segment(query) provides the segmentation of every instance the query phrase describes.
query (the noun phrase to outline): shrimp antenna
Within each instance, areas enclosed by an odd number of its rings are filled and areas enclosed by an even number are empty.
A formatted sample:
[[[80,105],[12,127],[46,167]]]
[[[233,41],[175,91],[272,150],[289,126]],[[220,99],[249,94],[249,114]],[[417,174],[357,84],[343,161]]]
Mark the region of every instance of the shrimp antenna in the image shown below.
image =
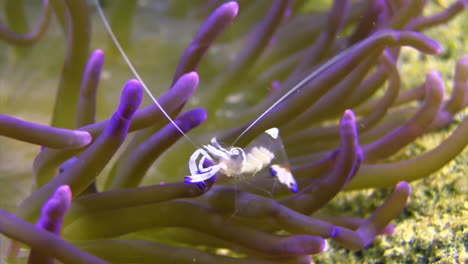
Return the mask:
[[[95,5],[102,22],[107,32],[121,55],[136,79],[140,82],[146,93],[167,119],[180,133],[182,135],[192,144],[197,147],[198,147],[192,139],[180,128],[170,116],[163,108],[152,94],[136,70],[123,49],[117,39],[100,5],[99,0],[94,0]]]
[[[356,49],[363,45],[362,43],[358,43],[353,46],[344,50],[333,57],[321,65],[317,68],[310,74],[303,79],[281,97],[254,120],[238,137],[234,140],[233,145],[244,135],[255,125],[276,106],[284,101],[295,92],[301,89],[307,83],[322,73],[337,62]]]

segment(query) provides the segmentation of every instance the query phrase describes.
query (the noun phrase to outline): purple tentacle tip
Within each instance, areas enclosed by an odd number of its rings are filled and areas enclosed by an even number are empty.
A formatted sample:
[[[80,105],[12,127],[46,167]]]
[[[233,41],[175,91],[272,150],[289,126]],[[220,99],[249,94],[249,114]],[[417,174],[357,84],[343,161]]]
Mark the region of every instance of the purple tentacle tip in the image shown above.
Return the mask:
[[[94,58],[95,56],[98,60],[99,57],[99,59],[103,59],[104,53],[101,49],[97,49],[95,50],[94,50],[91,56]]]
[[[196,127],[202,123],[207,119],[207,113],[205,109],[201,108],[195,108],[184,113],[177,117],[177,121],[179,121],[180,127],[184,132],[187,132],[193,128]]]
[[[188,73],[187,73],[181,76],[178,81],[181,81],[182,83],[182,84],[194,86],[198,86],[199,80],[199,76],[197,72],[193,71]]]
[[[226,3],[221,7],[224,8],[228,9],[232,12],[232,16],[236,16],[238,12],[239,8],[239,6],[237,2],[235,1],[231,1]]]
[[[342,126],[351,125],[355,125],[356,119],[356,117],[353,111],[349,109],[346,109],[344,113],[342,119]]]
[[[87,66],[86,65],[86,70],[94,70],[98,69],[99,73],[101,69],[104,62],[104,53],[101,49],[97,49],[95,50],[94,50],[90,57],[90,59]]]
[[[42,209],[41,215],[37,223],[37,226],[44,229],[48,231],[56,234],[60,233],[60,228],[62,220],[69,208],[71,203],[72,195],[70,187],[67,185],[60,185],[56,190],[50,199],[46,201]]]
[[[140,82],[134,79],[127,81],[124,87],[122,93],[121,97],[121,101],[117,112],[122,119],[127,120],[131,119],[131,118],[141,103],[143,94],[143,88]]]
[[[400,181],[402,182],[398,182],[395,188],[396,189],[404,191],[407,193],[407,196],[410,196],[412,191],[411,188],[411,187],[408,182],[404,181]]]
[[[82,146],[85,146],[92,142],[92,136],[89,132],[85,131],[81,131],[77,130],[78,131],[74,131],[75,134],[79,136],[80,144],[78,145]]]

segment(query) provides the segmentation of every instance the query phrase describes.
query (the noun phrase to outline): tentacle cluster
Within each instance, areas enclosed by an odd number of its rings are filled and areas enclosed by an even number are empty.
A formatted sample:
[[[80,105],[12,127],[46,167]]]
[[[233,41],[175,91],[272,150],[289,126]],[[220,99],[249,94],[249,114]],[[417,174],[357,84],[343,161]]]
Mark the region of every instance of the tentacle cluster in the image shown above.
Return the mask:
[[[460,0],[432,15],[423,13],[429,1],[372,0],[368,1],[334,0],[330,9],[307,13],[304,0],[247,1],[229,2],[217,6],[210,0],[186,10],[187,2],[172,1],[164,7],[168,11],[177,10],[195,19],[208,16],[181,57],[173,75],[171,87],[157,100],[183,132],[188,132],[203,123],[201,139],[215,136],[227,143],[235,141],[239,134],[244,133],[237,143],[241,148],[266,129],[279,127],[300,190],[293,194],[282,188],[266,173],[233,184],[219,175],[208,180],[204,189],[174,176],[180,168],[185,168],[190,155],[185,144],[174,144],[182,136],[154,104],[142,108],[143,86],[138,80],[130,80],[124,85],[118,107],[109,119],[96,122],[97,92],[104,61],[104,51],[90,52],[91,8],[84,0],[44,0],[37,28],[28,33],[18,33],[28,29],[22,1],[7,0],[8,24],[0,23],[0,40],[20,49],[17,56],[27,56],[24,46],[33,45],[45,35],[51,15],[55,14],[65,36],[65,57],[50,126],[24,120],[4,114],[0,114],[0,135],[43,147],[33,162],[33,192],[17,206],[13,213],[0,208],[0,233],[12,238],[7,258],[15,258],[22,243],[30,248],[29,263],[52,263],[54,259],[67,263],[309,263],[313,255],[328,249],[327,240],[349,250],[360,250],[368,246],[376,236],[393,234],[394,226],[389,223],[402,212],[412,191],[407,182],[428,176],[456,157],[468,145],[468,118],[456,116],[468,106],[468,55],[461,57],[456,65],[451,95],[445,99],[444,81],[436,70],[427,71],[424,83],[402,90],[403,77],[397,66],[405,45],[427,55],[439,55],[443,49],[438,43],[421,32],[450,20],[466,8],[467,2]],[[321,215],[317,213],[343,190],[384,187],[395,186],[388,199],[366,218]],[[223,70],[210,74],[200,73],[204,86],[195,97],[202,98],[202,107],[181,112],[199,84],[198,67],[219,35],[230,30],[230,35],[220,37],[241,46]],[[402,160],[395,159],[395,154],[423,135],[444,127],[454,120],[459,120],[458,126],[447,139],[428,152]],[[131,23],[138,1],[115,1],[111,20],[124,47],[132,47]],[[144,178],[156,174],[161,184],[143,185]],[[156,159],[159,163],[157,172],[151,168]],[[269,106],[272,110],[256,120]],[[260,87],[272,86],[268,93]],[[229,254],[222,254],[222,248],[229,249]],[[239,12],[238,22],[231,24]],[[109,48],[111,56],[115,56],[115,50]],[[286,99],[271,107],[280,98]]]

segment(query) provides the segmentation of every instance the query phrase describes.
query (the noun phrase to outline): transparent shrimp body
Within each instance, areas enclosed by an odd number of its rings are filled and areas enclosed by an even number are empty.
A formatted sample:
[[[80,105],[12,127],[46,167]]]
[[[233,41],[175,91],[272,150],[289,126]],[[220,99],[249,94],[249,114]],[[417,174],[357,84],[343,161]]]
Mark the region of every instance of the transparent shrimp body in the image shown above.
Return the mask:
[[[205,145],[194,152],[189,161],[189,167],[191,176],[185,176],[185,182],[190,183],[197,183],[203,186],[205,181],[215,176],[218,172],[230,177],[242,177],[247,175],[252,176],[258,172],[269,166],[271,175],[277,178],[280,183],[286,185],[292,192],[297,192],[298,188],[297,184],[289,169],[289,166],[282,142],[279,136],[279,132],[278,128],[272,128],[267,130],[254,140],[244,149],[237,147],[232,147],[226,148],[220,145],[214,137],[209,144]],[[204,168],[204,162],[209,159],[214,165]]]

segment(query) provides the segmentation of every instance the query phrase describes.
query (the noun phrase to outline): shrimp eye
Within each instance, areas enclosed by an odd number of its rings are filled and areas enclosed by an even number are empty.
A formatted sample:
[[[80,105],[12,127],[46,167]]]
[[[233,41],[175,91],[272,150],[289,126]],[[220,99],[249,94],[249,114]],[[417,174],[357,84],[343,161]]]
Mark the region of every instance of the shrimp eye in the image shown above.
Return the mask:
[[[240,155],[240,150],[239,152],[238,148],[232,148],[231,151],[230,150],[232,156],[236,156]]]
[[[233,148],[231,148],[230,151],[231,158],[235,159],[242,158],[243,156],[243,150],[241,148],[235,147]]]

